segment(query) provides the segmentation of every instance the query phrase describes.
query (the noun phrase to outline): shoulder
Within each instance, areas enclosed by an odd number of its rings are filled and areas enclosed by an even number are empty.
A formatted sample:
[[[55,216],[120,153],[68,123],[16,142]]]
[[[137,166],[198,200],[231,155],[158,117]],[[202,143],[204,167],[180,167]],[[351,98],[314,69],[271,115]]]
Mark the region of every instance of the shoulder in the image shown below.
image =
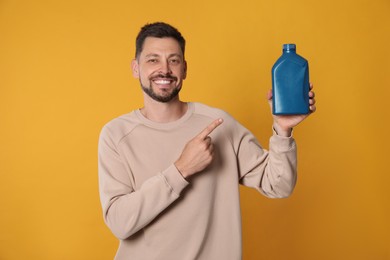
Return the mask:
[[[239,127],[240,127],[240,123],[234,118],[229,113],[222,109],[213,107],[200,103],[193,103],[194,105],[194,114],[210,118],[210,120],[221,118],[224,120],[223,126],[224,130],[229,132],[234,131]]]
[[[240,124],[236,119],[227,112],[219,108],[211,107],[207,105],[200,103],[194,103],[194,114],[199,115],[197,116],[207,117],[209,122],[216,119],[221,118],[223,119],[223,124],[219,128],[226,137],[232,140],[246,133],[247,129]]]
[[[126,136],[132,132],[139,124],[140,126],[140,122],[134,110],[132,112],[125,114],[124,114],[113,119],[107,123],[103,126],[100,135],[100,139],[110,139],[114,144],[118,144],[122,138]]]
[[[194,105],[194,114],[195,114],[211,118],[212,119],[222,118],[225,121],[231,122],[235,122],[236,120],[227,112],[219,108],[209,106],[202,103],[193,103]]]
[[[244,135],[251,134],[252,134],[249,130],[238,121],[231,115],[227,112],[219,108],[211,107],[207,105],[200,103],[194,103],[194,108],[195,106],[194,112],[195,114],[202,115],[206,117],[208,117],[213,120],[218,118],[222,118],[224,121],[220,128],[223,129],[224,133],[228,136],[229,136],[233,139],[238,137],[239,138]]]

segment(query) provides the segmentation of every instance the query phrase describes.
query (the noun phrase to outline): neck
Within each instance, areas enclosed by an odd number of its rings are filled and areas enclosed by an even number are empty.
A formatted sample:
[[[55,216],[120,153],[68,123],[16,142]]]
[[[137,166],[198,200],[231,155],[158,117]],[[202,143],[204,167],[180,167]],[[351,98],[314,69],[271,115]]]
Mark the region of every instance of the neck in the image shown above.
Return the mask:
[[[175,121],[181,118],[186,112],[188,107],[186,103],[181,101],[177,98],[169,102],[165,103],[159,102],[149,98],[144,97],[144,107],[140,109],[140,112],[147,118],[152,121],[159,123],[166,123]]]

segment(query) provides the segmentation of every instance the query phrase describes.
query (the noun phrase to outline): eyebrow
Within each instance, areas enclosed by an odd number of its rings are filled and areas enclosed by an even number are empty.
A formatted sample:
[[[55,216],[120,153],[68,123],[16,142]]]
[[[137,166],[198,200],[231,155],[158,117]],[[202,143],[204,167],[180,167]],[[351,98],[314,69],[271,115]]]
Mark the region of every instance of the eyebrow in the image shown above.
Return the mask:
[[[156,57],[160,57],[160,55],[154,53],[150,53],[150,54],[145,55],[145,58]],[[171,54],[167,57],[169,58],[174,57],[178,57],[183,58],[183,57],[182,55],[177,53],[172,53],[174,54]]]
[[[153,54],[149,54],[145,55],[145,58],[154,57],[159,57],[159,55],[155,54],[151,53]]]

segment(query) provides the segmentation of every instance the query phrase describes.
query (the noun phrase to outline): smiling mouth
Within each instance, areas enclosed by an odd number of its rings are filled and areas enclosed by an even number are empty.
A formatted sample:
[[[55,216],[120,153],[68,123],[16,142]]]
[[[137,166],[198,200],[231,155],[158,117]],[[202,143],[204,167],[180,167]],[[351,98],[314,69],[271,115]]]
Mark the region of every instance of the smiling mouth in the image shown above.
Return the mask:
[[[172,83],[173,81],[174,80],[166,79],[154,79],[153,82],[159,85],[168,85]]]
[[[161,87],[166,87],[177,81],[177,78],[173,76],[169,75],[165,75],[159,74],[160,75],[156,75],[150,79],[155,84],[160,86]]]

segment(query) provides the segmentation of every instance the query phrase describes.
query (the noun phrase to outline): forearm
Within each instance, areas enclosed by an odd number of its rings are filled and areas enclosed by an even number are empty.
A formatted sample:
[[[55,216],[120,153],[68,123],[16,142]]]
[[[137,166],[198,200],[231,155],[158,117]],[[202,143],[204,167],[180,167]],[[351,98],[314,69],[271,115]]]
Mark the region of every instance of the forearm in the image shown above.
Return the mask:
[[[104,190],[101,190],[102,196],[107,198],[107,195],[111,197],[103,207],[105,210],[104,215],[106,223],[114,234],[116,236],[120,239],[125,239],[131,236],[141,229],[148,225],[152,221],[164,210],[179,197],[181,191],[188,184],[179,174],[175,168],[172,166],[165,171],[156,175],[143,183],[139,190],[128,193],[115,196],[104,194]],[[102,187],[105,186],[103,182]]]
[[[267,165],[261,181],[261,188],[266,196],[274,198],[281,198],[288,197],[292,193],[296,183],[297,177],[297,156],[296,145],[294,139],[285,137],[281,137],[274,134],[271,138]]]

